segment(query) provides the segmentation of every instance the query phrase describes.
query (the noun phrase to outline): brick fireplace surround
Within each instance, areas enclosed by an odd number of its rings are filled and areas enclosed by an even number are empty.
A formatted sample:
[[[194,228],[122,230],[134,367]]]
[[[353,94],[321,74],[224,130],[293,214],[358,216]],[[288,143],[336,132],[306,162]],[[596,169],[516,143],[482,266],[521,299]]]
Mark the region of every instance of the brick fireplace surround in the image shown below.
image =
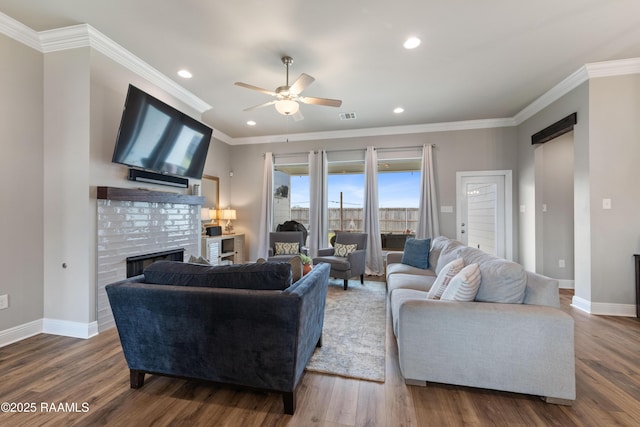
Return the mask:
[[[200,255],[200,207],[204,202],[203,197],[166,192],[135,189],[123,189],[111,187],[98,187],[97,202],[97,294],[98,331],[102,331],[115,326],[105,289],[106,284],[127,278],[127,265],[126,258],[173,249],[184,248],[184,256],[186,260],[191,255]]]

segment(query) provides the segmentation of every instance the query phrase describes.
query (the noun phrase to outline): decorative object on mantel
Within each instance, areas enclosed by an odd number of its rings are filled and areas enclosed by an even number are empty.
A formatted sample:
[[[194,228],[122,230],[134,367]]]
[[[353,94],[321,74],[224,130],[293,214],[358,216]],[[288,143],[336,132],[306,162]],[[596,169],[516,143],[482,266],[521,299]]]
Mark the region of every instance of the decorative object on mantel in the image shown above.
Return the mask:
[[[233,227],[231,223],[231,220],[236,220],[236,210],[229,208],[220,211],[220,216],[219,214],[220,219],[225,220],[227,221],[224,227],[224,233],[227,234],[233,234]]]

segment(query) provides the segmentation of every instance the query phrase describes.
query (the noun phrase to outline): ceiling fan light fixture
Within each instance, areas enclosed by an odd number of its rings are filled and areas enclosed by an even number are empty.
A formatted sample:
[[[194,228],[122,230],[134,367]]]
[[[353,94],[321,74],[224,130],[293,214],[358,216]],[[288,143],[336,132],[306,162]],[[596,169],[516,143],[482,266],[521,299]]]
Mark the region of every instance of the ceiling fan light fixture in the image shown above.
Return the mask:
[[[275,107],[278,112],[283,115],[292,115],[297,113],[299,109],[299,104],[294,101],[285,99],[283,100],[279,100],[275,103]]]

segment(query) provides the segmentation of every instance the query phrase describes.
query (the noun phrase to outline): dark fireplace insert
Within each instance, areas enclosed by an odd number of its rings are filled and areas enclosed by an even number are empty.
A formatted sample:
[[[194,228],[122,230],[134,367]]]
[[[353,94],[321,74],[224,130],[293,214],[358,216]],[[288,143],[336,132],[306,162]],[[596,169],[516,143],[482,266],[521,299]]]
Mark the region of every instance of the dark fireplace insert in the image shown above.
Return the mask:
[[[180,261],[184,261],[184,248],[183,248],[139,255],[126,258],[127,266],[127,278],[142,274],[146,267],[159,260]]]

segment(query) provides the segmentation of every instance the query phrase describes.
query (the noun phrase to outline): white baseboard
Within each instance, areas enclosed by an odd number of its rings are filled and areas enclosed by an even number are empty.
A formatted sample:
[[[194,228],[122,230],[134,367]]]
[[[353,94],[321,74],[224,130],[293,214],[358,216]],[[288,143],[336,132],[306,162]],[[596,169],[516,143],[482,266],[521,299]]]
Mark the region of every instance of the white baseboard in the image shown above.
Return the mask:
[[[76,322],[54,319],[45,319],[43,321],[43,330],[42,332],[50,334],[86,339],[90,338],[98,334],[97,326],[97,322],[86,323]]]
[[[1,331],[0,332],[0,347],[2,347],[38,334],[43,333],[66,336],[70,337],[87,339],[92,337],[98,335],[98,325],[96,321],[88,323],[75,322],[53,319],[40,319]]]
[[[575,282],[574,280],[558,279],[557,279],[559,283],[559,288],[562,289],[575,289]]]
[[[0,347],[2,347],[38,334],[42,332],[42,318],[34,321],[1,331],[0,332]]]
[[[636,305],[632,304],[595,303],[592,302],[585,299],[573,296],[571,306],[590,314],[599,315],[619,316],[630,317],[636,317]]]

